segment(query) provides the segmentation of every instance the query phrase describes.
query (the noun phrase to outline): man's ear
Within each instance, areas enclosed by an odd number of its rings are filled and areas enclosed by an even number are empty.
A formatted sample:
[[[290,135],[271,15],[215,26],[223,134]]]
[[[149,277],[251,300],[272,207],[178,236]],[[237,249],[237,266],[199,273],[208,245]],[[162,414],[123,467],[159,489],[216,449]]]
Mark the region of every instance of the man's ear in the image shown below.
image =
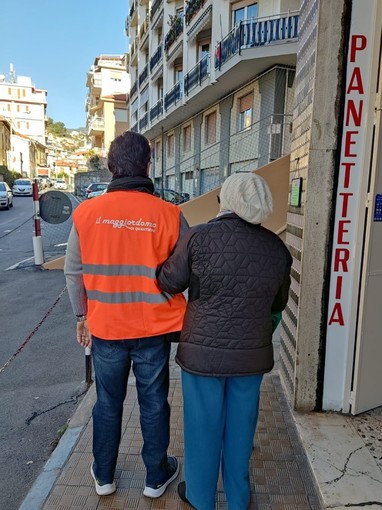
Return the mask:
[[[146,176],[149,176],[149,172],[151,161],[149,161],[146,168]]]

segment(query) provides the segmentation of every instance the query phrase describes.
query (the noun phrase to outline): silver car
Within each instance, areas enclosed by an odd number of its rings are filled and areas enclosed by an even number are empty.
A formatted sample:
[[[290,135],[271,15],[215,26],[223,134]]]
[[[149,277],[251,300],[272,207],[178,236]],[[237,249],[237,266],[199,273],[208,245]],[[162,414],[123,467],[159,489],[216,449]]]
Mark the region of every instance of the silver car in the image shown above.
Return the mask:
[[[0,182],[0,207],[3,208],[8,209],[13,206],[13,196],[12,192],[10,188],[6,182]]]
[[[14,196],[32,196],[33,194],[32,181],[29,179],[25,178],[15,179],[12,190]]]

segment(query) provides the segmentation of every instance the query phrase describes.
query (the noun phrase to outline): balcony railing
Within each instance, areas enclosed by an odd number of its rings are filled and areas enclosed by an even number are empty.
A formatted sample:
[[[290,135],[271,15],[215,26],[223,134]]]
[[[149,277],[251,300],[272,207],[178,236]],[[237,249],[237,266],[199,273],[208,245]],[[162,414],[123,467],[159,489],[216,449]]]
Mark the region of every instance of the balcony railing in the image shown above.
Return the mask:
[[[298,38],[298,26],[299,14],[296,10],[295,12],[282,15],[277,17],[263,18],[242,21],[234,27],[228,35],[217,44],[215,52],[215,68],[220,69],[223,64],[236,54],[240,54],[243,49],[278,43],[282,41],[294,40]]]
[[[97,88],[101,88],[102,84],[102,78],[99,76],[94,76],[93,79],[93,87]]]
[[[144,70],[140,73],[139,78],[139,86],[140,86],[144,83],[148,76],[148,64],[146,64]]]
[[[194,88],[202,83],[206,79],[209,74],[210,70],[210,55],[206,54],[185,76],[184,81],[184,92],[186,96]]]
[[[142,41],[148,30],[149,24],[148,19],[148,15],[140,27],[139,31],[139,35],[140,41]]]
[[[138,80],[136,80],[132,86],[130,92],[130,97],[133,97],[136,93],[138,89]]]
[[[95,117],[91,120],[89,128],[89,132],[92,131],[103,131],[105,127],[105,123],[103,118],[101,117]]]
[[[160,115],[162,114],[163,110],[163,99],[161,98],[150,111],[150,120],[151,122],[155,119]]]
[[[183,81],[178,81],[174,86],[165,96],[164,101],[164,107],[166,111],[169,108],[174,104],[175,104],[182,98],[183,94]]]
[[[145,128],[148,124],[149,118],[149,114],[150,113],[146,112],[143,117],[139,120],[139,130],[141,130]]]
[[[156,14],[163,3],[163,0],[155,0],[155,1],[152,6],[150,12],[150,20],[152,20],[155,15]]]
[[[179,14],[176,14],[173,18],[169,32],[166,34],[164,42],[164,48],[167,53],[169,49],[179,36],[179,35],[183,33],[183,16]]]
[[[187,5],[185,12],[185,22],[187,26],[190,23],[192,19],[197,13],[204,5],[206,1],[207,0],[190,0]]]
[[[163,45],[161,42],[157,49],[154,53],[150,60],[150,72],[154,71],[153,70],[161,60],[162,59],[163,51]]]
[[[136,8],[136,6],[135,2],[133,2],[129,12],[130,19],[133,16]]]

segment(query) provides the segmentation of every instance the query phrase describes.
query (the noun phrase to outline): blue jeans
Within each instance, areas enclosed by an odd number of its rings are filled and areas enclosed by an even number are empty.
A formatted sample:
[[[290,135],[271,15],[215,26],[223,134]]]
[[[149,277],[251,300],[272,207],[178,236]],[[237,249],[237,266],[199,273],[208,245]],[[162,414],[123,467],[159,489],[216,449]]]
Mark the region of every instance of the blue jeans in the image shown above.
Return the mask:
[[[154,486],[165,481],[168,477],[167,464],[167,451],[169,443],[169,426],[170,408],[167,400],[169,387],[169,366],[170,344],[163,335],[149,338],[123,340],[105,340],[92,336],[92,352],[95,376],[97,400],[93,410],[93,450],[94,460],[93,469],[96,477],[102,484],[113,483],[121,435],[123,405],[126,395],[128,378],[131,366],[136,379],[136,386],[140,411],[140,420],[143,439],[142,457],[147,471],[146,485]]]

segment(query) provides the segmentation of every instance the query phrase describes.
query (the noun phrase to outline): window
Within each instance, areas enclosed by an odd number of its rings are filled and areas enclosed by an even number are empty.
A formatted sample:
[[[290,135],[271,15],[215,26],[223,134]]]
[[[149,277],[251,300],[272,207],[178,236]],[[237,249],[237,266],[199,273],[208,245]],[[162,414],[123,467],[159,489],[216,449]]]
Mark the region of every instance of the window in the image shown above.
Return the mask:
[[[184,173],[185,177],[185,180],[192,180],[193,178],[193,171],[188,171]]]
[[[8,95],[11,95],[12,94],[12,90],[9,86],[8,88]]]
[[[176,65],[174,69],[174,73],[175,83],[177,83],[182,80],[183,80],[183,69],[181,65]]]
[[[258,17],[258,7],[257,3],[252,3],[245,6],[245,2],[240,2],[233,5],[232,10],[232,19],[233,25],[237,24],[241,21],[249,20]]]
[[[185,152],[189,152],[191,149],[191,125],[187,125],[183,130],[183,151]]]
[[[17,112],[20,112],[20,105],[17,105],[16,108]]]
[[[251,93],[239,99],[239,131],[243,130],[250,127],[252,123],[253,97],[252,93]]]
[[[205,142],[208,146],[208,144],[212,144],[216,142],[216,112],[213,112],[205,117]]]
[[[158,161],[161,159],[161,141],[156,141],[155,144],[155,160]]]
[[[170,159],[171,158],[174,156],[174,135],[172,134],[167,136],[167,155]]]
[[[209,42],[200,42],[198,48],[198,54],[199,60],[202,60],[205,56],[209,54],[210,50],[210,46]]]

